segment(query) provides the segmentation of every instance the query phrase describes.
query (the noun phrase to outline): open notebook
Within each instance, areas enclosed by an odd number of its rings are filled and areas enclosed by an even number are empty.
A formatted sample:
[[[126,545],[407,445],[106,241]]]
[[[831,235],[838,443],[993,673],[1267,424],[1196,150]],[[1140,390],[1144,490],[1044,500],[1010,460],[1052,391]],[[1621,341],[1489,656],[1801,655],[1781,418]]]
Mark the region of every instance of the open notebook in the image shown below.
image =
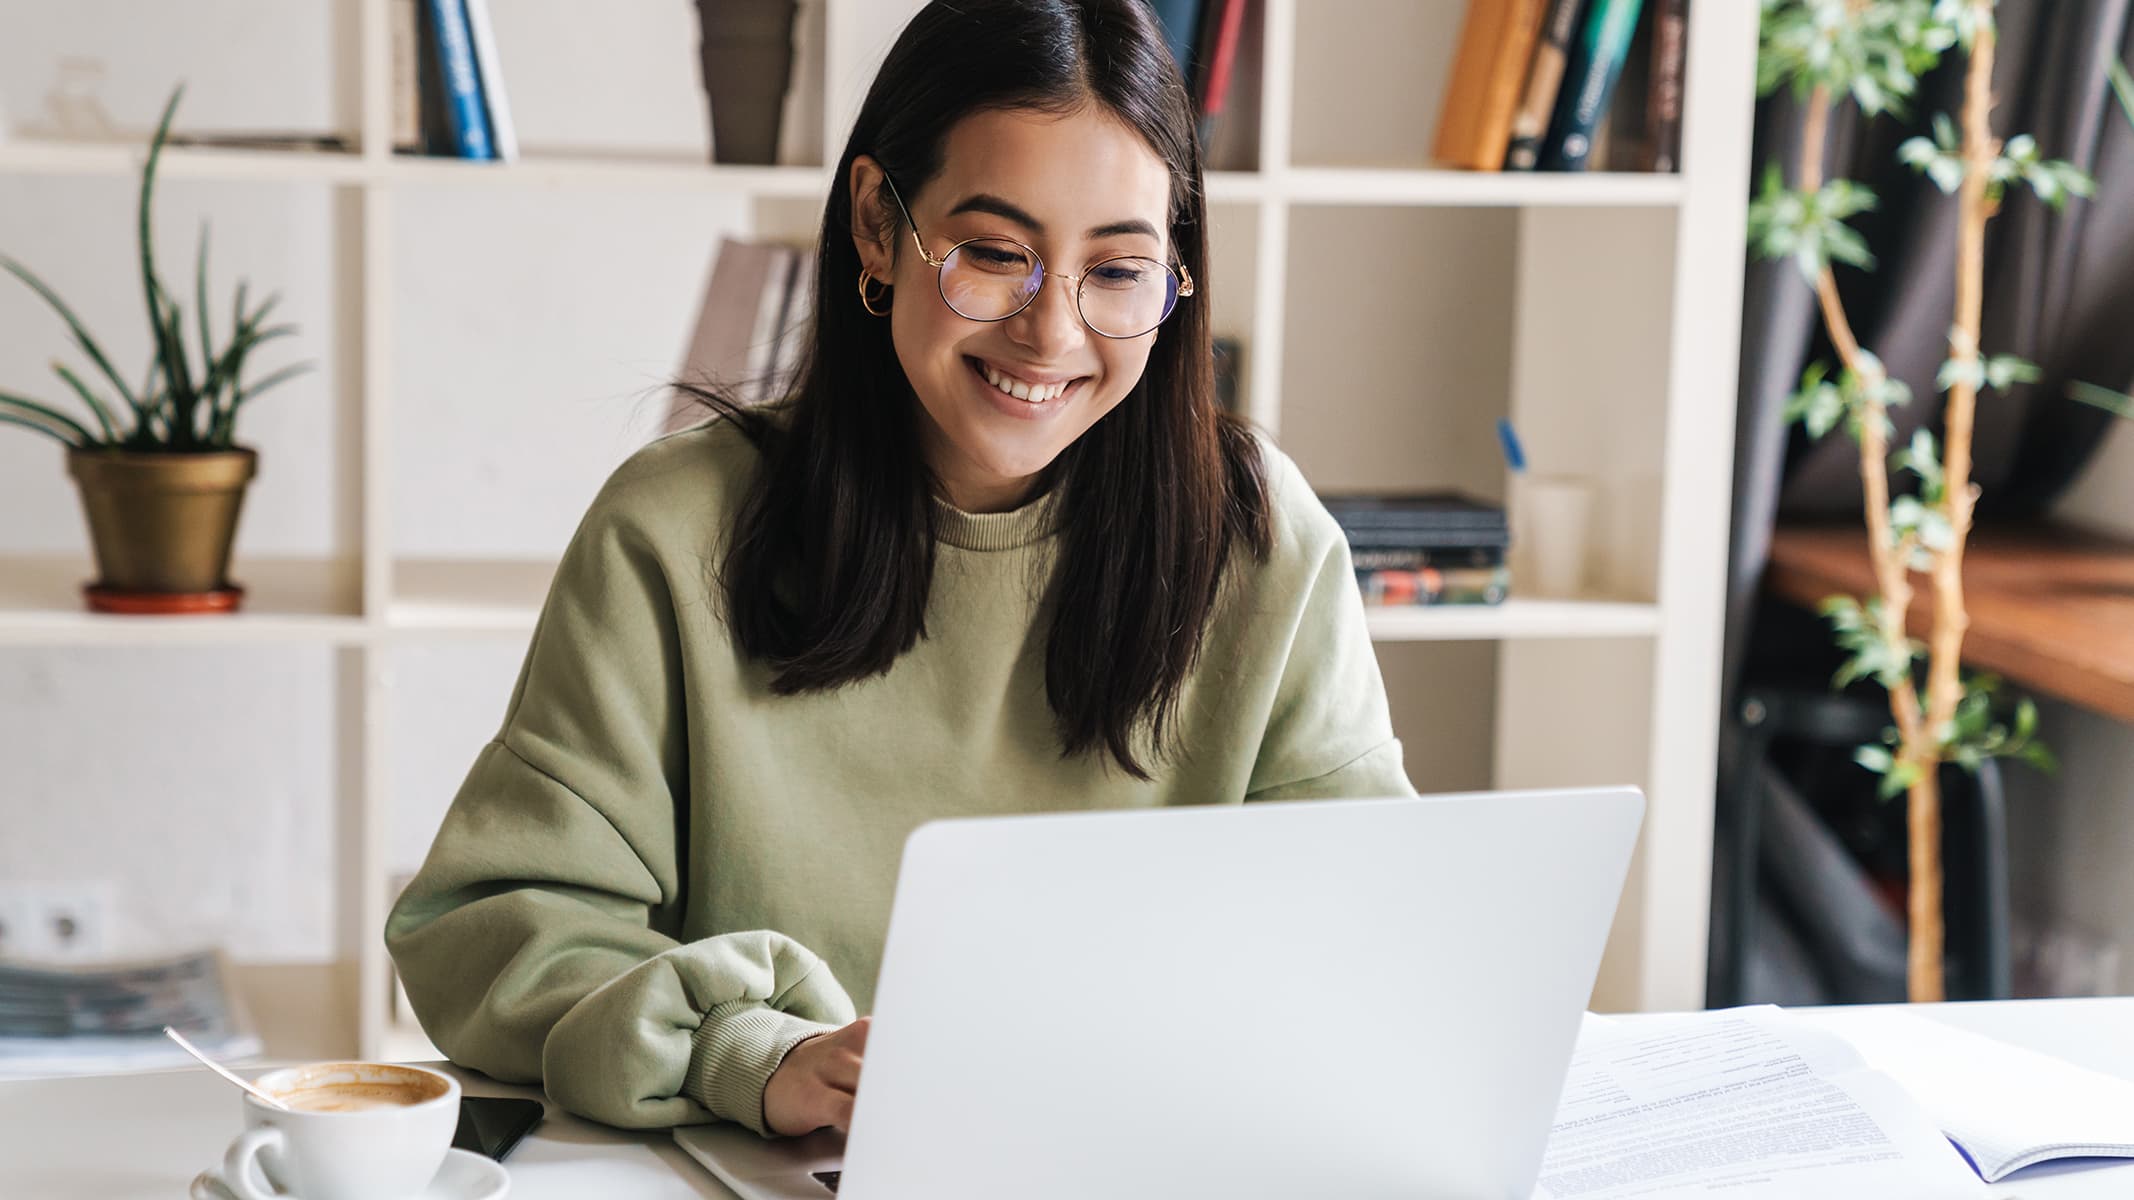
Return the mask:
[[[1859,1008],[1792,1014],[1847,1038],[1869,1066],[1894,1079],[1966,1155],[1983,1179],[1992,1183],[2021,1168],[2052,1159],[2080,1157],[2134,1157],[2134,1083],[1899,1009]]]

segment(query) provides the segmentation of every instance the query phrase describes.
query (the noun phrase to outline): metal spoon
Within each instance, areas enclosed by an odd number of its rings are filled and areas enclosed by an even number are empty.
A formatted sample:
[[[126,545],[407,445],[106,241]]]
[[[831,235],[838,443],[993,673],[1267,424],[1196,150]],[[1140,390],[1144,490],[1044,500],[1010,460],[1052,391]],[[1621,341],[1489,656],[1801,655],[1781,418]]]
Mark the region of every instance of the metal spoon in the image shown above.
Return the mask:
[[[281,1111],[292,1111],[288,1105],[235,1074],[210,1058],[174,1028],[165,1025],[162,1032],[201,1063],[263,1103]]]

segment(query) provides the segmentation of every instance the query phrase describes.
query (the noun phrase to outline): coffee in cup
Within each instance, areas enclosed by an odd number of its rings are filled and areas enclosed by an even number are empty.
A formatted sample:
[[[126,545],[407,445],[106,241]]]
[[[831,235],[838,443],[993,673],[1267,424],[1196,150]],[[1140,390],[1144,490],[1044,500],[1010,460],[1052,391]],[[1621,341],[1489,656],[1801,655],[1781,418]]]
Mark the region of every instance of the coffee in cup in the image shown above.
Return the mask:
[[[241,1200],[401,1200],[421,1194],[443,1164],[457,1126],[460,1086],[453,1077],[432,1069],[397,1064],[338,1062],[286,1069],[260,1076],[254,1084],[287,1108],[275,1108],[247,1093],[242,1099],[246,1131],[228,1148],[219,1172],[223,1187]]]

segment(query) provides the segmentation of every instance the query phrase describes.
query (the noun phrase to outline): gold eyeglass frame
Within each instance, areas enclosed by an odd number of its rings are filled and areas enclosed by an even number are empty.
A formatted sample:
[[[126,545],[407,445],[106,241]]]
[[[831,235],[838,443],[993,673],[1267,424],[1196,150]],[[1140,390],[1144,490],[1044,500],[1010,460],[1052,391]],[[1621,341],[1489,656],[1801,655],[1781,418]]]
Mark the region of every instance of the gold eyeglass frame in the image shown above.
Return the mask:
[[[961,318],[982,323],[995,323],[1014,318],[1034,303],[1047,278],[1072,280],[1076,315],[1093,334],[1112,340],[1130,340],[1152,334],[1177,310],[1177,301],[1194,296],[1196,289],[1190,272],[1181,259],[1176,266],[1144,255],[1124,254],[1110,256],[1091,264],[1080,274],[1049,271],[1039,253],[1032,247],[1016,239],[989,235],[963,239],[937,260],[926,248],[914,220],[893,181],[884,170],[881,177],[903,215],[919,254],[937,273],[937,290],[946,305]],[[1037,265],[1040,276],[1038,287],[1014,310],[996,318],[975,318],[965,315],[948,300],[940,273],[952,256],[965,245],[981,241],[1005,242],[1025,250]],[[1096,328],[1088,319],[1082,305],[1082,283],[1087,274],[1109,263],[1124,260],[1135,260],[1155,263],[1178,278],[1178,290],[1172,304],[1154,326],[1135,334],[1113,335]]]

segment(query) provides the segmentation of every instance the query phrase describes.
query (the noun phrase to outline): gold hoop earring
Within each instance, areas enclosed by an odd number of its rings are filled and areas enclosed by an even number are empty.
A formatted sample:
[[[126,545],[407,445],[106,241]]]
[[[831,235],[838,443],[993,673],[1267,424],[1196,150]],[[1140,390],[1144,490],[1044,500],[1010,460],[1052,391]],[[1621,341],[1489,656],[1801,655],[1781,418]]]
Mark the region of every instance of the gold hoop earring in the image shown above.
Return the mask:
[[[870,293],[868,285],[872,282],[879,284],[863,266],[858,278],[858,289],[863,308],[871,315],[878,317],[887,317],[891,311],[886,303],[878,310],[876,304],[889,298],[894,286],[882,282],[880,293]]]

